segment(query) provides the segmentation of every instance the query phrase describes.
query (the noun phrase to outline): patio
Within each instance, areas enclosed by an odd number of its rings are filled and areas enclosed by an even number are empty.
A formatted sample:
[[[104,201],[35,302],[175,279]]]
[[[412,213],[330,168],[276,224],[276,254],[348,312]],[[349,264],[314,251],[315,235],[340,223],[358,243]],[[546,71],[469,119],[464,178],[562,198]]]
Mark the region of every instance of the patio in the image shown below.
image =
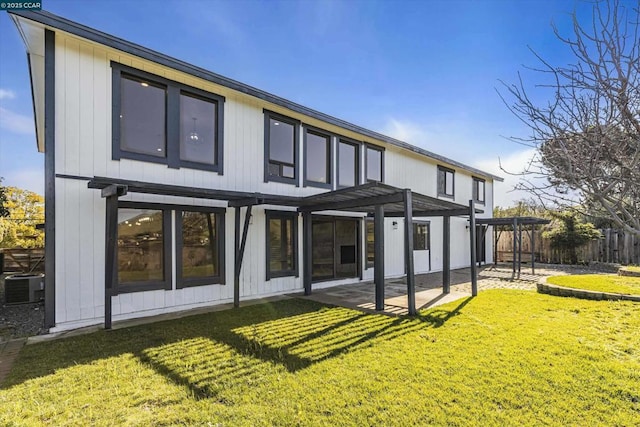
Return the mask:
[[[350,284],[321,289],[314,289],[311,295],[300,297],[323,303],[352,308],[367,312],[373,312],[396,315],[408,315],[408,304],[406,282],[406,278],[385,279],[385,291],[384,311],[375,311],[375,284],[371,281],[362,283]],[[535,274],[524,271],[518,280],[510,280],[512,276],[512,266],[509,264],[482,266],[478,273],[478,291],[489,289],[503,288],[523,290],[535,290],[537,282],[544,277],[567,274],[579,274],[585,272],[594,272],[588,269],[565,266],[540,265]],[[472,296],[472,286],[470,280],[470,268],[451,270],[451,291],[448,295],[442,292],[443,277],[441,272],[416,275],[416,310],[425,309]]]

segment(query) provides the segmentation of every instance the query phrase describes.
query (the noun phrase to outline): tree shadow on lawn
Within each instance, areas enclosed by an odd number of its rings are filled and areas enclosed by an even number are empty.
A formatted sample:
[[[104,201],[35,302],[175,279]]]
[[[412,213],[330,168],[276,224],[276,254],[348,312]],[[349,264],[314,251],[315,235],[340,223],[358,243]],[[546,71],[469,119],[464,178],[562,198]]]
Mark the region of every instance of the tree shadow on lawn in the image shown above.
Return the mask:
[[[351,309],[325,305],[304,299],[294,299],[193,316],[146,325],[79,336],[24,347],[14,369],[2,388],[18,385],[27,380],[52,374],[58,370],[76,365],[90,364],[95,361],[131,353],[143,363],[177,384],[187,386],[196,398],[215,398],[221,388],[240,383],[255,383],[269,379],[264,370],[279,366],[292,373],[318,362],[383,341],[390,340],[427,327],[440,327],[450,318],[457,315],[472,298],[468,298],[451,311],[441,309],[431,310],[415,319],[362,313]]]

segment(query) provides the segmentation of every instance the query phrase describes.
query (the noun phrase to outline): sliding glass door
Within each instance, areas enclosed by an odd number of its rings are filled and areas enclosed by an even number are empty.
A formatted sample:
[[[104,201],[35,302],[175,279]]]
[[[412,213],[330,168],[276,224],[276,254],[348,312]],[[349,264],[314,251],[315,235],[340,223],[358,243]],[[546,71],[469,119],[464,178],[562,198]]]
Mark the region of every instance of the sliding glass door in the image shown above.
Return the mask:
[[[358,240],[359,236],[358,229],[359,221],[355,219],[325,218],[313,218],[312,223],[312,277],[314,281],[359,277],[359,247]]]

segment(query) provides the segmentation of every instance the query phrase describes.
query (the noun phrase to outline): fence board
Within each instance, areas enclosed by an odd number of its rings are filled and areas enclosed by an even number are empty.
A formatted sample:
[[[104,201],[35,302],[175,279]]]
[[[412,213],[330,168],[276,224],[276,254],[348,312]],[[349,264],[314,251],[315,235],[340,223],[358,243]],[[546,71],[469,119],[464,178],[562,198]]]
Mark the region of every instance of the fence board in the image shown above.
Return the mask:
[[[44,272],[44,248],[32,248],[28,249],[22,248],[12,248],[10,249],[1,249],[0,251],[4,256],[4,262],[3,269],[5,273],[26,273],[35,272],[39,273]]]
[[[625,265],[633,264],[640,265],[640,239],[636,236],[623,230],[609,229],[601,229],[602,238],[591,241],[577,249],[578,263],[596,262],[611,263],[617,263]],[[569,254],[551,247],[550,241],[542,238],[542,231],[535,231],[535,256],[536,262],[551,263],[569,263]],[[499,237],[497,245],[497,259],[501,262],[508,262],[512,261],[513,232],[503,230]],[[522,261],[528,264],[531,260],[531,241],[529,233],[523,233],[522,240]]]

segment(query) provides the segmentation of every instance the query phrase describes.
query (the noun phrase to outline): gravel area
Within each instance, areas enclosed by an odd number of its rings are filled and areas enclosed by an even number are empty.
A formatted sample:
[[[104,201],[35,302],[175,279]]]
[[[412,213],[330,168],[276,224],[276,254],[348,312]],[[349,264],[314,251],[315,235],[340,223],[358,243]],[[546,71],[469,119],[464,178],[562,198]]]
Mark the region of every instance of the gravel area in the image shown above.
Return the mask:
[[[7,275],[0,275],[0,315],[0,342],[6,341],[11,339],[36,335],[44,334],[48,331],[43,327],[44,323],[44,307],[43,303],[20,304],[5,304],[4,289],[4,280]]]

